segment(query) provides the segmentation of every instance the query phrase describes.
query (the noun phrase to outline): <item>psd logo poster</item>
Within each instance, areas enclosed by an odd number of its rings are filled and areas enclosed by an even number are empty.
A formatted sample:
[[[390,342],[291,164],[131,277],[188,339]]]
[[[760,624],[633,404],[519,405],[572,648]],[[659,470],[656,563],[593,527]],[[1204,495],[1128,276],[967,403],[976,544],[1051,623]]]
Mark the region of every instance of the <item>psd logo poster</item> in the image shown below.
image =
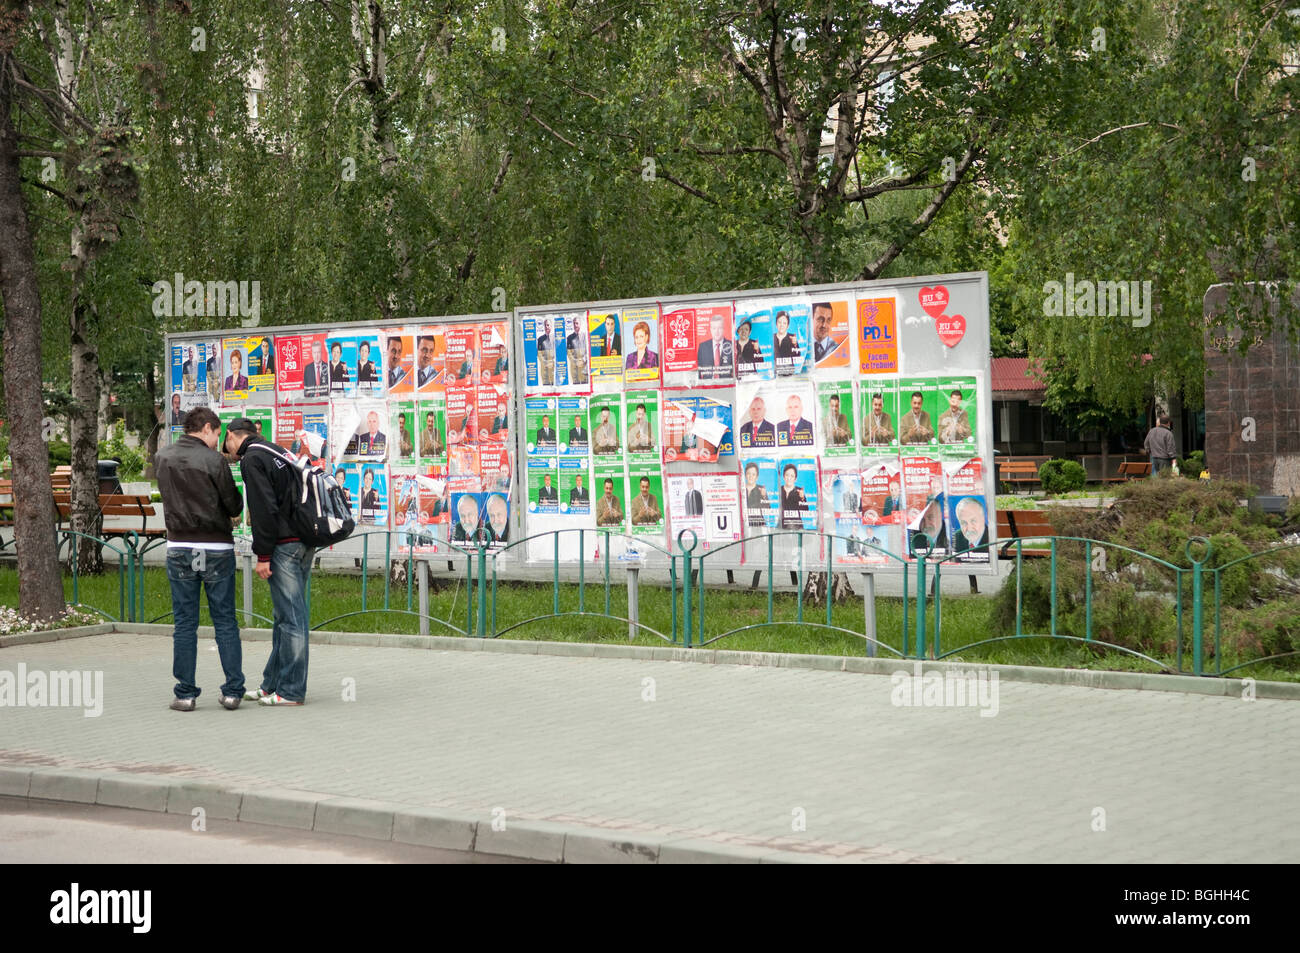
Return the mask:
[[[611,460],[604,462],[598,459],[594,466],[592,485],[597,528],[620,532],[626,529],[627,513],[626,470],[622,461],[615,462]]]
[[[328,473],[332,471],[328,438],[328,405],[280,407],[275,416],[275,443],[297,456],[305,454],[312,465],[319,467]]]
[[[772,307],[772,347],[774,372],[777,377],[802,375],[811,364],[810,359],[809,322],[810,308],[806,301],[798,299],[775,300]]]
[[[977,395],[976,378],[972,376],[942,377],[937,380],[937,404],[941,409],[937,419],[937,434],[939,446],[946,456],[968,457],[977,453],[977,425],[978,415],[976,411]]]
[[[754,535],[755,531],[776,526],[776,488],[777,476],[775,460],[771,458],[752,458],[745,461],[742,467],[741,504],[743,511],[747,535]]]
[[[388,401],[389,415],[389,462],[398,466],[415,466],[418,461],[415,438],[418,418],[418,402],[411,400],[392,400]]]
[[[604,380],[620,380],[623,375],[625,350],[623,344],[623,317],[619,310],[588,311],[588,333],[590,345],[590,369],[593,382]]]
[[[353,517],[359,526],[366,526],[387,528],[389,520],[388,480],[386,467],[382,464],[371,463],[351,463],[339,468],[344,486],[352,499]]]
[[[696,309],[692,307],[676,309],[665,313],[662,318],[663,340],[663,373],[667,376],[692,372],[697,369],[696,356],[696,336],[697,332]]]
[[[900,370],[898,360],[898,345],[897,305],[895,296],[858,298],[856,327],[859,359],[858,370],[862,375],[883,374],[897,374]]]
[[[773,338],[772,313],[772,302],[764,299],[750,299],[736,302],[734,318],[736,329],[734,341],[736,352],[736,376],[738,380],[770,380],[773,376],[773,353],[771,345]]]
[[[446,346],[444,382],[446,387],[463,387],[475,385],[479,379],[479,360],[478,355],[479,329],[475,327],[457,327],[444,328],[444,339]]]
[[[734,454],[734,442],[732,436],[732,407],[730,401],[690,395],[686,392],[665,392],[663,416],[663,462],[689,461],[694,462],[716,462],[719,457]]]
[[[587,462],[585,458],[560,458],[558,467],[559,511],[562,515],[573,516],[588,516],[591,512],[591,497],[590,488],[587,482]]]
[[[525,399],[525,428],[526,452],[529,457],[554,457],[558,451],[558,439],[555,425],[556,417],[556,397],[530,397]]]
[[[591,450],[596,457],[623,457],[623,402],[621,394],[603,394],[593,396],[590,401],[589,425],[592,437]]]
[[[415,328],[415,380],[414,385],[418,393],[422,395],[435,393],[441,389],[444,383],[444,372],[446,345],[440,328],[429,326]]]
[[[858,405],[861,416],[860,443],[864,449],[895,449],[899,446],[898,435],[898,388],[896,379],[871,379],[860,381],[858,385]]]
[[[688,529],[694,532],[698,541],[695,552],[705,551],[741,539],[741,527],[736,473],[719,473],[672,474],[668,476],[668,502],[672,537],[675,541],[679,533]]]
[[[584,457],[589,453],[591,437],[587,424],[587,397],[560,397],[557,402],[558,431],[561,435],[558,450],[560,455],[580,455]]]
[[[447,421],[447,442],[449,447],[477,442],[478,420],[477,395],[475,386],[449,386],[445,388]]]
[[[513,472],[510,460],[510,452],[504,444],[484,444],[479,447],[479,463],[481,479],[485,491],[505,493],[508,495],[511,489]]]
[[[281,401],[314,400],[325,400],[329,394],[330,379],[327,358],[327,335],[322,332],[298,335],[278,336],[276,340],[276,387]]]
[[[698,379],[701,384],[730,384],[735,378],[735,350],[732,335],[732,309],[730,304],[722,304],[695,308],[696,328],[696,365],[698,369]]]
[[[269,403],[274,401],[275,385],[274,363],[268,365],[264,363],[272,353],[269,337],[256,336],[226,338],[221,341],[225,368],[222,384],[222,403],[246,401]],[[263,372],[263,367],[269,366],[270,370]]]
[[[624,419],[626,423],[626,446],[629,460],[658,459],[657,440],[660,416],[658,391],[642,390],[644,391],[628,391],[624,396]]]
[[[419,465],[423,467],[445,466],[447,461],[446,446],[446,417],[445,398],[441,395],[425,397],[414,404],[417,408],[417,429],[416,442]]]
[[[778,481],[777,488],[777,519],[779,528],[789,530],[816,530],[818,523],[818,470],[816,458],[807,457],[776,459]]]
[[[985,547],[990,541],[990,513],[987,498],[984,494],[983,460],[977,456],[960,463],[949,464],[947,480],[947,521],[951,542],[950,548],[954,561],[964,563],[988,563],[990,558],[989,550]]]
[[[850,317],[850,301],[843,299],[824,298],[813,300],[811,304],[811,337],[814,368],[819,371],[851,371],[850,354],[851,344]]]
[[[935,378],[900,378],[898,386],[899,419],[898,432],[899,442],[905,453],[908,447],[920,447],[931,448],[937,446],[938,442],[935,422],[938,415],[936,403],[937,399],[937,388]]]
[[[557,459],[553,457],[548,458],[536,458],[528,460],[527,475],[528,484],[527,495],[530,514],[559,514],[559,492],[557,480],[558,472]]]
[[[628,463],[628,510],[632,535],[663,538],[665,528],[662,470],[658,462],[648,462]]]
[[[384,351],[384,364],[386,368],[385,385],[388,395],[411,395],[415,390],[415,347],[413,334],[409,328],[394,328],[380,330],[380,336]]]
[[[852,380],[822,381],[817,384],[817,416],[819,423],[819,440],[823,455],[829,458],[852,457],[857,454],[854,422],[856,418],[853,397],[854,389]]]
[[[947,550],[947,536],[944,515],[945,505],[943,472],[941,462],[932,456],[904,455],[901,459],[905,503],[906,557],[913,560],[918,534],[924,534],[933,556],[941,556]]]
[[[504,385],[508,383],[509,354],[507,325],[503,323],[493,323],[479,328],[480,342],[480,370],[482,383]]]
[[[623,361],[625,385],[655,383],[660,381],[660,318],[658,305],[624,308],[623,315],[625,332],[630,334],[630,341],[624,342],[626,356]]]

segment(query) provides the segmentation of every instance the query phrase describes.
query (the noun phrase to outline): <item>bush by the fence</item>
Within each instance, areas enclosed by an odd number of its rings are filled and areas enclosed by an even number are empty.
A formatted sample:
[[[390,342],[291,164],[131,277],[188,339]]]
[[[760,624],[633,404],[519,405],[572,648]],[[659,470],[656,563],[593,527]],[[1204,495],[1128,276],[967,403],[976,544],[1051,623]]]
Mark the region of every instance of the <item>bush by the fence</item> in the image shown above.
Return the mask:
[[[1049,459],[1039,466],[1039,477],[1044,491],[1050,494],[1057,494],[1081,490],[1086,484],[1087,476],[1085,468],[1077,462],[1063,459]]]

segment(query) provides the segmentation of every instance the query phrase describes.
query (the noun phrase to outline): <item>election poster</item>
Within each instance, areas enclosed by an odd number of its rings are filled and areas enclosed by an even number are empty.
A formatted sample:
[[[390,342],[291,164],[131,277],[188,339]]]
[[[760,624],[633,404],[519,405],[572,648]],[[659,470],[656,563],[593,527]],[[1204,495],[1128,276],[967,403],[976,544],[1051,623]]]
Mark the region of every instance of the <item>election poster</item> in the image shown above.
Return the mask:
[[[816,402],[814,385],[805,379],[738,383],[736,390],[736,405],[747,419],[740,427],[738,435],[742,451],[770,452],[773,448],[777,450],[804,449],[811,452],[817,444],[817,432],[814,421]]]
[[[590,448],[590,432],[587,426],[587,407],[588,399],[584,397],[559,397],[557,401],[558,430],[561,436],[558,446],[558,453],[563,456],[586,456]]]
[[[448,385],[445,389],[447,429],[447,443],[449,447],[478,443],[478,422],[477,389],[473,386],[462,386]]]
[[[528,397],[524,402],[526,452],[529,457],[554,457],[558,452],[558,440],[555,426],[557,397]]]
[[[666,384],[677,385],[692,383],[726,385],[734,379],[735,358],[731,305],[726,303],[685,306],[664,315],[664,372]]]
[[[414,329],[415,351],[415,389],[421,396],[439,392],[444,385],[446,346],[441,327],[426,326]]]
[[[858,352],[858,368],[860,375],[899,374],[899,341],[896,302],[895,296],[879,297],[859,297],[856,302],[856,325]]]
[[[449,445],[448,450],[448,472],[451,477],[471,478],[476,489],[482,471],[478,444],[461,443]]]
[[[380,400],[332,401],[331,408],[333,419],[331,428],[333,439],[345,441],[341,458],[349,461],[382,462],[388,459],[388,435],[385,430],[387,414],[385,401]]]
[[[814,369],[821,374],[831,373],[838,375],[854,371],[851,359],[850,301],[843,298],[813,298],[811,303],[811,333],[813,364]]]
[[[810,365],[809,321],[810,306],[804,299],[785,299],[774,301],[772,309],[772,348],[774,372],[776,377],[789,377],[803,374]]]
[[[962,563],[989,563],[990,555],[987,545],[990,541],[988,501],[984,493],[984,480],[983,461],[979,456],[973,456],[967,460],[947,462],[947,520],[951,542],[950,551],[954,561]]]
[[[905,502],[900,462],[896,456],[864,456],[860,472],[860,517],[864,524],[877,526],[901,524],[906,516]]]
[[[479,345],[480,375],[481,383],[487,384],[508,385],[509,368],[508,325],[503,322],[496,322],[479,327]]]
[[[213,407],[217,406],[221,403],[222,393],[223,362],[221,352],[220,340],[200,341],[200,350],[196,356],[202,363],[202,372],[206,378],[206,388],[208,396],[208,406]]]
[[[417,484],[419,493],[420,525],[432,536],[436,532],[431,528],[444,526],[450,522],[450,487],[449,476],[445,467],[421,467],[417,472]]]
[[[387,467],[380,463],[365,463],[357,462],[343,465],[339,469],[344,487],[348,492],[352,502],[354,519],[362,532],[367,528],[386,529],[388,525],[389,509]]]
[[[384,354],[385,378],[385,389],[390,396],[403,397],[410,395],[415,392],[415,343],[411,328],[391,328],[380,330],[380,336]]]
[[[641,385],[660,382],[660,313],[657,305],[624,308],[623,312],[624,330],[631,335],[630,341],[624,344],[626,356],[623,361],[625,385]]]
[[[854,423],[856,417],[853,398],[854,390],[852,380],[845,380],[817,382],[817,417],[819,424],[819,443],[823,456],[834,459],[856,456],[858,451]]]
[[[451,510],[451,528],[450,541],[467,549],[476,548],[480,542],[486,542],[485,537],[480,534],[485,514],[485,503],[484,494],[471,485],[458,481],[454,476],[451,480],[450,502]]]
[[[412,398],[407,400],[396,400],[392,399],[388,400],[389,420],[389,461],[391,465],[407,467],[414,466],[419,462],[416,447],[416,438],[418,415],[418,402]]]
[[[478,452],[479,471],[484,490],[490,492],[502,492],[509,494],[513,483],[512,476],[511,454],[509,448],[503,444],[488,443],[479,445]]]
[[[415,400],[417,426],[416,447],[418,458],[418,464],[423,467],[446,465],[446,418],[445,397],[441,395],[434,395]]]
[[[825,531],[834,535],[833,553],[836,563],[865,566],[883,565],[889,558],[881,543],[883,527],[877,524],[866,525],[863,506],[864,476],[855,468],[823,469],[823,506]]]
[[[337,331],[329,334],[327,338],[329,393],[332,398],[352,397],[356,395],[357,340],[351,332]]]
[[[621,312],[616,310],[594,310],[588,312],[588,336],[590,347],[590,362],[591,378],[593,382],[608,380],[616,381],[621,380],[624,372],[623,319]]]
[[[977,396],[976,377],[972,376],[939,377],[937,385],[937,404],[942,408],[937,420],[937,434],[940,450],[945,456],[958,457],[969,457],[977,452],[977,421],[976,404]]]
[[[559,496],[557,479],[558,473],[557,459],[553,457],[529,458],[527,470],[527,497],[530,514],[555,515],[559,513]]]
[[[590,381],[588,332],[586,311],[562,315],[563,325],[562,331],[557,318],[557,333],[563,334],[562,341],[557,339],[557,345],[562,344],[565,350],[565,366],[567,370],[567,383],[571,389],[586,391]]]
[[[297,456],[305,455],[310,463],[321,468],[327,473],[332,471],[328,441],[328,425],[329,409],[327,404],[283,406],[278,408],[275,415],[275,443]]]
[[[777,477],[774,459],[767,457],[746,458],[742,466],[740,501],[744,515],[745,530],[747,535],[754,535],[776,525],[776,487]]]
[[[659,409],[659,392],[651,390],[627,391],[624,396],[624,420],[626,424],[626,445],[629,461],[658,457]]]
[[[684,383],[683,375],[691,374],[697,369],[696,356],[696,337],[697,331],[696,308],[692,306],[675,309],[664,313],[661,324],[663,336],[663,372],[666,383]]]
[[[219,446],[224,452],[229,422],[240,417],[246,417],[254,423],[258,435],[274,443],[274,409],[270,407],[258,407],[239,406],[222,408],[216,411],[220,422]],[[240,463],[239,458],[226,458],[236,469]]]
[[[665,513],[663,501],[663,480],[662,469],[657,461],[628,463],[628,512],[632,535],[663,539],[665,532]]]
[[[572,517],[587,517],[591,512],[591,501],[590,488],[587,483],[588,473],[586,458],[560,458],[558,472],[559,511],[561,515]]]
[[[775,460],[778,481],[776,490],[777,528],[785,530],[797,529],[816,530],[818,523],[818,505],[819,493],[817,460],[811,457],[786,457]]]
[[[860,444],[864,451],[894,449],[898,448],[898,387],[895,378],[863,380],[858,382],[858,405],[861,416]]]
[[[595,495],[594,508],[597,528],[620,532],[626,531],[627,519],[626,464],[622,461],[609,458],[609,462],[604,462],[598,457],[593,468],[592,490]]]
[[[444,328],[443,334],[446,347],[444,378],[445,387],[470,387],[479,383],[479,362],[478,358],[479,332],[478,327],[452,326]]]
[[[903,489],[905,499],[906,555],[910,560],[914,556],[918,535],[923,535],[933,556],[941,556],[947,549],[943,471],[941,461],[933,456],[905,453],[900,460],[902,469]]]
[[[667,477],[667,492],[671,538],[675,543],[683,529],[693,531],[698,541],[694,550],[697,554],[741,539],[741,527],[737,479],[735,472],[672,474]]]
[[[392,507],[393,514],[392,519],[396,549],[400,555],[413,551],[420,553],[423,533],[420,526],[419,489],[418,477],[414,468],[389,466]]]
[[[550,389],[567,383],[566,344],[557,345],[557,341],[565,338],[564,315],[540,314],[536,315],[524,315],[521,320],[521,331],[523,339],[525,367],[525,386],[527,390]]]
[[[591,447],[593,455],[600,457],[622,457],[623,449],[622,425],[623,417],[623,400],[621,394],[597,394],[590,399],[589,425],[592,436]]]
[[[736,302],[734,318],[735,323],[736,373],[737,380],[767,380],[773,378],[773,350],[772,301],[765,299],[749,299]]]
[[[510,434],[510,408],[509,393],[505,384],[485,384],[478,387],[478,398],[480,411],[478,421],[480,443],[504,444],[508,441]]]
[[[732,433],[732,406],[730,400],[694,395],[688,391],[665,391],[663,410],[663,462],[668,463],[680,461],[701,462],[716,462],[719,457],[734,454],[734,444]]]
[[[273,403],[275,394],[275,373],[270,338],[265,336],[224,338],[222,342],[222,350],[225,368],[222,389],[222,404],[247,401],[253,403]]]
[[[905,453],[910,448],[918,447],[931,448],[937,446],[938,441],[935,422],[938,415],[936,401],[938,396],[935,378],[906,377],[899,380],[898,389],[899,421],[898,432],[899,443]]]
[[[323,331],[293,335],[280,335],[275,338],[276,378],[276,388],[280,402],[317,401],[326,399],[329,395],[329,366],[326,359],[327,351],[326,342],[327,336]]]
[[[485,491],[483,495],[483,504],[481,516],[481,535],[484,539],[489,550],[501,550],[510,543],[510,499],[508,493]]]
[[[384,387],[384,378],[383,355],[380,349],[378,332],[365,332],[356,334],[356,383],[355,394],[364,397],[382,395]]]
[[[765,383],[753,381],[736,386],[736,408],[742,420],[736,432],[738,451],[743,456],[755,453],[770,454],[776,448],[776,422],[769,414],[767,399],[768,395]],[[774,406],[772,413],[778,412]]]

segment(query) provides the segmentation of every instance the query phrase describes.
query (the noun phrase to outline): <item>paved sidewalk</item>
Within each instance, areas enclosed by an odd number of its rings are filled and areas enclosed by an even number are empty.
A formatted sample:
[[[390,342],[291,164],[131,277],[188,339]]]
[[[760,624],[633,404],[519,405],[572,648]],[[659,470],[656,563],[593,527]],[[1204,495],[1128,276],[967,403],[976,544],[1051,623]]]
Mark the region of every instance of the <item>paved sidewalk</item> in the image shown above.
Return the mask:
[[[220,669],[210,640],[201,645],[199,679],[205,691],[194,714],[170,712],[170,638],[117,633],[0,649],[0,670],[101,670],[104,674],[104,714],[87,719],[80,709],[0,708],[0,767],[67,768],[215,782],[253,792],[274,788],[384,801],[479,819],[479,850],[491,852],[491,819],[607,831],[616,837],[677,844],[680,859],[697,850],[797,851],[820,860],[1216,862],[1300,861],[1300,833],[1292,822],[1299,783],[1300,702],[1147,691],[1120,691],[1000,680],[997,716],[981,717],[977,708],[895,708],[888,676],[800,669],[528,654],[313,645],[308,705],[298,709],[219,708]],[[269,644],[245,642],[245,670],[255,684]],[[342,699],[348,679],[355,680],[355,702]]]

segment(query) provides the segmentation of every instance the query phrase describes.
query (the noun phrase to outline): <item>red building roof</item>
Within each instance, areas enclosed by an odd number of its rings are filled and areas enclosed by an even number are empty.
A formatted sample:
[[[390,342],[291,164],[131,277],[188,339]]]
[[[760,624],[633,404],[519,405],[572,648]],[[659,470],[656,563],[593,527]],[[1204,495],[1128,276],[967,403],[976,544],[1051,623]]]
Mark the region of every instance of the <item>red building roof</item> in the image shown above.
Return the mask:
[[[992,389],[994,399],[1005,400],[1031,399],[1041,397],[1045,392],[1046,387],[1044,382],[1034,375],[1041,372],[1039,365],[1027,358],[1004,357],[992,359]]]

